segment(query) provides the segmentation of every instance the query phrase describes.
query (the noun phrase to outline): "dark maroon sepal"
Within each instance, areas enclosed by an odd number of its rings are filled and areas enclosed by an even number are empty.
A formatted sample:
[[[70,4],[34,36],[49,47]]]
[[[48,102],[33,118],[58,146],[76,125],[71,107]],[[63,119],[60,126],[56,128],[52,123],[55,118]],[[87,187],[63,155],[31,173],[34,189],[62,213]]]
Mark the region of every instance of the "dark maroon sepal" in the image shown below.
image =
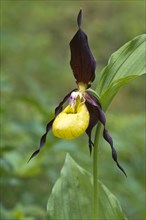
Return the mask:
[[[86,130],[86,132],[88,136],[89,140],[88,139],[89,146],[90,154],[92,153],[92,149],[94,145],[93,141],[92,143],[92,138],[91,136],[93,127],[97,124],[99,115],[99,113],[96,107],[94,106],[90,103],[86,101],[85,103],[89,113],[90,117],[90,119],[88,127]]]
[[[97,124],[99,116],[99,111],[96,106],[97,105],[97,101],[99,106],[100,106],[100,104],[97,99],[92,96],[91,95],[90,93],[86,91],[84,95],[86,100],[86,102],[85,103],[89,113],[90,117],[90,119],[88,127],[86,130],[86,132],[88,136],[89,140],[88,143],[89,141],[89,145],[90,155],[92,152],[92,147],[94,146],[94,142],[93,144],[91,136],[92,135],[92,131],[93,127]]]
[[[87,35],[82,31],[81,27],[82,15],[82,11],[80,10],[77,20],[78,27],[78,31],[76,33],[70,43],[71,57],[70,64],[73,71],[74,76],[77,82],[78,83],[82,82],[83,83],[90,87],[91,81],[92,83],[95,78],[95,75],[96,61],[91,52],[89,47]]]
[[[48,123],[46,127],[46,131],[42,136],[40,140],[40,144],[38,149],[32,154],[28,161],[28,162],[40,152],[41,148],[45,145],[46,141],[46,138],[49,131],[51,130],[52,126],[53,123],[57,115],[62,111],[62,107],[63,105],[67,100],[72,92],[76,90],[75,88],[74,90],[73,90],[70,92],[64,97],[63,101],[61,101],[59,105],[55,108],[55,117]]]
[[[77,17],[77,21],[78,27],[79,29],[81,27],[82,19],[82,10],[81,8]]]

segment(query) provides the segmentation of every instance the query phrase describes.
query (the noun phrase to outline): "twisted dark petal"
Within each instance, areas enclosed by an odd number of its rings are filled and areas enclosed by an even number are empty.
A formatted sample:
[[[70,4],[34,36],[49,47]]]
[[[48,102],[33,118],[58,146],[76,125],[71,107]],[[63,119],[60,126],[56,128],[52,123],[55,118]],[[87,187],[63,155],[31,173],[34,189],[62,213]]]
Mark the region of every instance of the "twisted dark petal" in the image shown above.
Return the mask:
[[[112,139],[105,128],[104,128],[103,132],[103,136],[106,141],[110,144],[112,151],[112,156],[113,160],[114,160],[119,168],[125,175],[127,178],[127,175],[123,168],[122,167],[119,163],[117,159],[117,153],[114,147],[113,148],[113,143]]]
[[[46,138],[47,134],[52,127],[53,122],[55,118],[55,117],[47,124],[46,129],[46,131],[44,135],[41,137],[40,141],[40,145],[38,149],[32,154],[28,161],[28,162],[39,153],[41,149],[44,145],[46,141]]]
[[[42,136],[40,140],[40,144],[38,149],[33,153],[28,161],[28,162],[39,153],[41,149],[44,145],[45,144],[47,135],[50,130],[51,130],[53,122],[58,114],[62,111],[62,107],[63,105],[67,100],[72,92],[76,90],[77,89],[73,90],[64,97],[63,101],[61,101],[59,105],[56,107],[55,112],[55,117],[48,123],[46,127],[46,131]]]
[[[77,82],[78,83],[82,82],[83,83],[90,87],[91,82],[93,82],[95,75],[96,62],[90,50],[88,42],[87,35],[82,31],[81,27],[82,15],[82,11],[80,10],[77,20],[79,30],[78,28],[78,30],[73,38],[70,43],[71,57],[70,64],[73,71],[74,76]]]
[[[112,157],[113,159],[116,163],[118,167],[125,175],[126,176],[127,176],[126,173],[119,163],[117,158],[117,154],[115,149],[113,145],[113,141],[111,136],[109,134],[105,127],[106,122],[106,118],[105,114],[102,110],[101,105],[100,105],[98,100],[93,96],[92,97],[87,91],[85,95],[86,101],[87,102],[94,106],[95,108],[96,106],[97,111],[96,115],[98,119],[103,125],[104,127],[103,132],[103,136],[106,141],[110,144],[112,152]],[[91,130],[89,127],[89,131],[92,130],[92,129],[95,124],[91,123],[91,125],[89,124],[91,128]],[[89,134],[92,134],[90,132],[89,132]],[[91,135],[89,135],[87,135],[89,136]],[[88,109],[88,106],[87,107]],[[97,122],[97,119],[96,120]],[[88,131],[88,128],[87,129]]]

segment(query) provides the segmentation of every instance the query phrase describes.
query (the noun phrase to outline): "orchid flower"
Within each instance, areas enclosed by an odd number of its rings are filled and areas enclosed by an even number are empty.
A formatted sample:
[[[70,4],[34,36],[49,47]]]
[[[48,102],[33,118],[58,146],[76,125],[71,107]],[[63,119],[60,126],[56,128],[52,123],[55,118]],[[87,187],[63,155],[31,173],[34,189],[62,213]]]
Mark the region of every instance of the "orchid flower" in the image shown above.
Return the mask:
[[[119,163],[117,159],[117,154],[115,149],[113,145],[113,141],[106,128],[105,127],[106,122],[106,118],[105,114],[102,109],[101,105],[99,101],[88,89],[91,85],[95,78],[96,61],[91,52],[89,47],[87,35],[85,33],[81,28],[82,18],[82,10],[80,10],[77,19],[78,30],[74,36],[70,43],[71,57],[70,63],[78,88],[73,90],[67,94],[64,98],[56,108],[55,111],[55,115],[53,119],[48,123],[46,127],[46,131],[41,138],[39,148],[31,155],[30,160],[39,153],[41,149],[44,145],[46,141],[46,137],[51,128],[55,137],[66,139],[73,139],[81,135],[85,132],[88,136],[89,149],[91,154],[94,144],[91,139],[91,135],[93,127],[99,122],[103,125],[103,135],[104,139],[108,142],[111,148],[112,152],[112,156],[117,165],[124,174],[126,175],[124,170]],[[63,105],[66,101],[70,101],[66,108],[63,109]]]

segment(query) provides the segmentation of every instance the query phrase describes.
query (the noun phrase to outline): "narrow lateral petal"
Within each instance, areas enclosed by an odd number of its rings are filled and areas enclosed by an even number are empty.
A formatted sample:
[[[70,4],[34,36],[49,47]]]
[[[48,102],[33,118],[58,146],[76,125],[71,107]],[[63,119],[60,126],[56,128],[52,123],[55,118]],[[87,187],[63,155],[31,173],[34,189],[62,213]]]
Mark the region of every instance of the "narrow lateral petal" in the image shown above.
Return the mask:
[[[44,145],[46,141],[46,137],[48,132],[51,130],[53,122],[55,118],[55,117],[47,124],[46,129],[46,131],[43,135],[40,140],[40,145],[38,149],[32,154],[28,161],[28,162],[39,153],[41,149]]]
[[[99,121],[103,124],[104,127],[103,132],[103,136],[105,140],[109,143],[112,151],[112,157],[113,159],[116,163],[118,167],[125,175],[126,176],[127,176],[125,171],[119,163],[117,157],[117,153],[113,145],[113,141],[111,136],[109,134],[105,127],[106,123],[106,117],[104,112],[103,112],[98,100],[93,96],[87,92],[86,93],[85,97],[87,102],[88,102],[92,105],[95,106],[98,112],[97,116]]]
[[[46,138],[49,131],[51,130],[52,126],[53,123],[57,115],[62,111],[62,107],[63,105],[67,100],[70,96],[70,94],[74,91],[76,90],[73,90],[69,93],[68,93],[56,108],[55,111],[55,117],[48,123],[46,127],[46,131],[42,136],[40,140],[40,144],[38,149],[33,153],[28,161],[28,162],[39,153],[41,149],[44,145],[46,142]]]
[[[80,10],[77,20],[78,26],[78,30],[74,36],[70,43],[71,57],[70,64],[73,71],[73,73],[77,83],[83,83],[87,85],[87,87],[90,87],[91,82],[93,82],[95,75],[96,61],[91,52],[89,47],[87,35],[82,31],[81,27],[82,15],[82,11]]]
[[[116,163],[118,167],[125,175],[127,178],[127,175],[125,171],[119,163],[117,157],[117,153],[113,145],[113,141],[107,130],[104,128],[103,132],[103,136],[106,141],[110,144],[112,152],[112,157],[113,159]]]

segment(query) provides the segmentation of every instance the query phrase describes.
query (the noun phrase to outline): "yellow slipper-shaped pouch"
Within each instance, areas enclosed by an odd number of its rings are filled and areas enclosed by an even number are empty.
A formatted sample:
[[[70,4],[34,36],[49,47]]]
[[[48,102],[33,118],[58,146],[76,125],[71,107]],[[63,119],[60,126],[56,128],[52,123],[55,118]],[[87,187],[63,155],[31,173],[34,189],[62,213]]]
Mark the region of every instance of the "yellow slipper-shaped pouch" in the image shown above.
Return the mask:
[[[85,132],[89,124],[89,113],[86,106],[84,102],[81,102],[72,107],[69,105],[56,117],[53,123],[52,128],[53,134],[57,137],[67,139],[71,139],[75,138],[79,136]]]

